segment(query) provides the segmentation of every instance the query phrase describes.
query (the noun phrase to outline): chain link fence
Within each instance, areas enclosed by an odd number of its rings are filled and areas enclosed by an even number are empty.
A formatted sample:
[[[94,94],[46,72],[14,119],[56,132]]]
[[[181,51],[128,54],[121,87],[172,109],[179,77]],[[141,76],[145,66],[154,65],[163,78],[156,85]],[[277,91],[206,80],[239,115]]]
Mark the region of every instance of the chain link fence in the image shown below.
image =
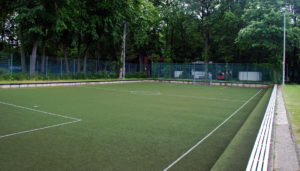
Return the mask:
[[[9,54],[0,54],[0,80],[25,80],[29,79],[44,80],[74,79],[90,79],[113,78],[118,78],[120,70],[120,63],[115,61],[107,61],[92,59],[88,59],[85,61],[82,59],[73,58],[47,57],[47,56],[43,59],[39,55],[37,58],[34,69],[34,74],[29,72],[31,71],[30,62],[30,56],[26,56],[25,61],[25,72],[22,72],[22,66],[20,57],[15,55]],[[145,78],[150,76],[151,72],[151,65],[146,65],[126,62],[126,78]]]
[[[208,78],[213,81],[257,83],[279,83],[281,80],[281,76],[280,72],[276,72],[271,66],[255,64],[241,64],[229,63],[225,64],[221,63],[167,63],[157,62],[147,65],[126,62],[126,78],[142,78],[151,77],[154,79],[191,80],[189,81],[202,80],[207,80]],[[26,55],[25,72],[22,72],[22,66],[20,56],[9,54],[0,54],[0,80],[23,80],[30,79],[43,80],[76,79],[90,79],[113,78],[118,78],[120,70],[120,63],[115,61],[107,61],[92,59],[86,59],[88,60],[74,58],[46,57],[43,60],[42,57],[38,56],[36,61],[34,74],[30,74],[30,57]]]
[[[271,66],[268,66],[256,64],[241,64],[229,63],[225,64],[221,63],[202,63],[192,64],[170,63],[153,63],[152,68],[152,78],[157,79],[169,79],[194,80],[196,79],[201,80],[201,79],[205,80],[209,77],[214,81],[240,82],[255,83],[276,83],[280,82],[281,75],[276,72]]]

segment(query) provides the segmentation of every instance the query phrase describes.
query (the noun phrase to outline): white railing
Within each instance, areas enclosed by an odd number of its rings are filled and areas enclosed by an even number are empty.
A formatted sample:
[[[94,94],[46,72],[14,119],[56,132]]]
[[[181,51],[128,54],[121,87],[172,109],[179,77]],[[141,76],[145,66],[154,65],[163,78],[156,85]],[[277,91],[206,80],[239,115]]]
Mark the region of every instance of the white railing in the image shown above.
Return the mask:
[[[258,132],[256,140],[250,157],[248,163],[246,170],[247,171],[262,171],[260,170],[267,171],[268,169],[268,163],[269,157],[270,145],[272,133],[273,121],[276,101],[277,85],[274,85],[272,93],[265,113],[259,132]]]

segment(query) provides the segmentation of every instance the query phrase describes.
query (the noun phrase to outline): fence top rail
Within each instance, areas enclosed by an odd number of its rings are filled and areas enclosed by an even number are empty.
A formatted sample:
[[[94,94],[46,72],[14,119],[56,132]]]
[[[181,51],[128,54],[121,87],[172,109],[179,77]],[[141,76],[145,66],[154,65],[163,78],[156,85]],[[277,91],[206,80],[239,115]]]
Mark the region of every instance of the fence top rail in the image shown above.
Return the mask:
[[[189,63],[179,63],[163,62],[153,62],[153,64],[169,65],[188,65],[192,66],[197,65],[219,65],[228,66],[232,65],[230,66],[234,65],[249,66],[259,66],[268,67],[272,67],[272,66],[267,64],[263,64],[247,63],[195,63],[197,64]]]

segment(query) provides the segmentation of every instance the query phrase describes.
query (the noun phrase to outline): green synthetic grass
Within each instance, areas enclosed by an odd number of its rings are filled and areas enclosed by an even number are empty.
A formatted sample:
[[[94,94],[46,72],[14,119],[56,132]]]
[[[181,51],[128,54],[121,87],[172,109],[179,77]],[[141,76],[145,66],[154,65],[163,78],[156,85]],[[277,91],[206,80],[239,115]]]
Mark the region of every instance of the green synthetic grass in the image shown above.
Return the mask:
[[[234,137],[228,146],[211,170],[214,171],[222,170],[226,170],[231,171],[233,167],[235,170],[246,170],[247,164],[248,164],[248,160],[251,154],[252,150],[254,144],[264,116],[272,91],[271,87],[261,99],[257,106],[254,109],[238,132]]]
[[[260,91],[255,97],[229,120],[191,152],[169,170],[208,170],[213,166],[254,108],[266,90],[252,88],[222,87],[159,83],[130,83],[128,84],[94,85],[86,86],[33,88],[15,89],[0,89],[0,102],[4,102],[81,119],[80,122],[7,137],[0,138],[0,170],[162,170],[170,164],[204,137],[244,104],[247,100]],[[0,103],[0,136],[17,132],[68,122],[73,120],[48,115],[35,111],[18,108]]]
[[[298,145],[300,145],[300,85],[286,85],[282,88],[285,102],[285,105],[291,117],[291,119],[293,127],[293,131],[295,135],[296,139]]]

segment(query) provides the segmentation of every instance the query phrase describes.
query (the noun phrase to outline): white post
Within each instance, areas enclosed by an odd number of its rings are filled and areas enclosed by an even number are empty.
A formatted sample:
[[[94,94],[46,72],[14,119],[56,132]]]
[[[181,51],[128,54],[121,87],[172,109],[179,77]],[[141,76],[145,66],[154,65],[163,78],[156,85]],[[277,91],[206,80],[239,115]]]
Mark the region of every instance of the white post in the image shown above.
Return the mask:
[[[284,11],[284,22],[283,37],[283,61],[282,65],[283,63],[282,78],[282,84],[284,87],[285,83],[285,56],[286,40],[286,15]]]

